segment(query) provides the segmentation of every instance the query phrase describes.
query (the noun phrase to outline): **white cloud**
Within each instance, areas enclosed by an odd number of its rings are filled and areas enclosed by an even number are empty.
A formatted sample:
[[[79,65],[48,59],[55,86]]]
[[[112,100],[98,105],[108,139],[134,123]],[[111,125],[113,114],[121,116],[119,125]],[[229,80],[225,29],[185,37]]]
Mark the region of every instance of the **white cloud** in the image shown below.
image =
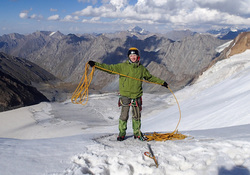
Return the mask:
[[[94,13],[92,11],[94,10],[92,6],[89,6],[84,9],[80,11],[76,11],[74,14],[74,15],[81,16],[89,16]]]
[[[42,20],[43,18],[43,16],[42,15],[38,15],[34,14],[29,17],[29,18],[37,20]]]
[[[34,14],[30,16],[31,19],[35,19],[37,16],[38,15]]]
[[[78,2],[80,2],[87,3],[85,2],[89,3],[92,3],[93,5],[97,3],[99,1],[95,0],[78,0]]]
[[[231,15],[228,14],[226,15],[222,18],[221,24],[229,24],[238,26],[239,25],[250,25],[250,18],[243,18],[239,16]]]
[[[60,16],[58,15],[53,15],[49,17],[48,16],[48,20],[55,21],[60,19]]]
[[[128,5],[128,4],[127,0],[110,0],[110,4],[116,8],[118,10],[122,9],[123,8],[127,5]]]
[[[83,18],[82,23],[97,23],[101,24],[102,22],[102,24],[106,23],[99,20],[102,18],[98,17],[94,17],[90,19],[88,20],[89,19],[84,19]]]
[[[219,26],[248,25],[250,16],[250,0],[238,0],[237,2],[234,0],[152,0],[140,0],[134,1],[124,0],[102,0],[97,4],[97,0],[78,0],[79,3],[88,3],[88,6],[79,11],[68,14],[61,20],[59,14],[48,17],[47,20],[55,21],[72,22],[95,23],[102,24],[119,24],[120,27],[124,24],[130,24],[153,25],[163,26],[166,28],[184,28],[186,26],[192,29],[192,27],[207,28],[208,25],[213,26]],[[29,11],[24,11],[19,14],[20,18],[40,19],[43,17],[34,14],[30,16],[28,15]],[[52,9],[51,7],[50,11],[57,11],[57,9]],[[95,4],[97,5],[90,5]]]
[[[25,19],[31,19],[40,20],[44,18],[42,17],[44,16],[35,14],[29,15],[30,10],[31,11],[33,10],[31,9],[29,10],[25,10],[20,13],[19,16],[20,18]]]
[[[215,9],[221,12],[224,12],[230,14],[239,15],[237,16],[246,15],[250,15],[250,8],[249,3],[250,5],[250,0],[237,0],[239,1],[231,0],[195,0],[196,3],[201,7],[206,8]]]
[[[50,11],[53,12],[59,11],[56,9],[51,8]]]
[[[241,8],[240,6],[239,11],[243,14],[248,14],[249,17],[250,11],[250,7],[249,3],[250,5],[250,0],[244,0],[246,1],[241,1]]]
[[[24,11],[20,13],[19,16],[19,17],[24,19],[28,18],[28,15],[29,11]]]
[[[66,15],[62,21],[67,22],[75,22],[79,20],[79,17],[78,16]]]
[[[195,0],[195,2],[197,2],[205,4],[211,4],[224,3],[227,1],[225,0]]]
[[[90,20],[92,21],[98,21],[102,18],[99,17],[95,17]]]
[[[176,4],[175,1],[159,0],[155,1],[147,0],[138,0],[138,2],[134,5],[129,5],[126,0],[118,0],[120,1],[111,0],[109,5],[105,5],[98,7],[95,8],[91,6],[89,6],[84,9],[80,11],[75,12],[74,15],[81,16],[94,17],[111,18],[115,19],[117,18],[130,20],[145,21],[152,20],[151,23],[164,23],[169,22],[171,16],[177,16],[182,7],[186,7],[184,9],[191,6],[187,6],[186,1],[190,2],[190,0],[183,0]],[[180,7],[180,10],[176,9]]]

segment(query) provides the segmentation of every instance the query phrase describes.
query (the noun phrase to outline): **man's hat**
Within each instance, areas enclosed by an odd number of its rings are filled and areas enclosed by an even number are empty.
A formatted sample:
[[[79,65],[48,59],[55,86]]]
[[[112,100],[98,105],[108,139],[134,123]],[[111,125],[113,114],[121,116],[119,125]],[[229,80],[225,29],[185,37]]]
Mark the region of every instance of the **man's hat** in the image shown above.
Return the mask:
[[[133,47],[131,48],[130,48],[128,52],[128,56],[131,54],[136,54],[139,58],[139,50],[137,48]]]

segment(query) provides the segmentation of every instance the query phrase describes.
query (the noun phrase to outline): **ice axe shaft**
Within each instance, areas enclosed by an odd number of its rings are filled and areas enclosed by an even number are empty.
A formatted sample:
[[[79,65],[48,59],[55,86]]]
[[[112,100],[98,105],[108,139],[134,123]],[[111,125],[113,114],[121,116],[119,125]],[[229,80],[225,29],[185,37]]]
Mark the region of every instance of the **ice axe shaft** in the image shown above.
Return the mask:
[[[147,143],[149,150],[149,151],[152,157],[155,157],[150,145],[148,144]]]
[[[154,160],[156,166],[158,169],[158,163],[155,157],[150,145],[148,144],[147,143],[149,151],[150,152],[145,152],[144,155]]]

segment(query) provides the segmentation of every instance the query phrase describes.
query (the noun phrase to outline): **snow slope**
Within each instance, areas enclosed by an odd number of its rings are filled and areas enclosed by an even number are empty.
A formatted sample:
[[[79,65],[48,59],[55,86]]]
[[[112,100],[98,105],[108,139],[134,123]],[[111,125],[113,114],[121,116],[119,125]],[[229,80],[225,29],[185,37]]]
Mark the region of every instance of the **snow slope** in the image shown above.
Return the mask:
[[[91,94],[87,106],[73,105],[69,100],[63,103],[45,103],[0,113],[0,169],[1,175],[39,175],[43,174],[54,175],[109,174],[121,174],[194,175],[250,175],[250,109],[248,105],[250,98],[249,92],[250,82],[250,50],[219,62],[201,76],[195,84],[175,93],[181,108],[181,122],[179,126],[179,132],[188,136],[186,140],[159,142],[143,142],[133,139],[130,121],[128,125],[128,132],[126,140],[122,142],[116,142],[117,127],[120,110],[117,106],[117,94]],[[144,94],[143,101],[142,132],[170,132],[174,130],[179,118],[179,112],[172,94]],[[154,165],[153,160],[144,156],[144,152],[149,150],[147,144],[150,144],[159,164],[158,169]]]

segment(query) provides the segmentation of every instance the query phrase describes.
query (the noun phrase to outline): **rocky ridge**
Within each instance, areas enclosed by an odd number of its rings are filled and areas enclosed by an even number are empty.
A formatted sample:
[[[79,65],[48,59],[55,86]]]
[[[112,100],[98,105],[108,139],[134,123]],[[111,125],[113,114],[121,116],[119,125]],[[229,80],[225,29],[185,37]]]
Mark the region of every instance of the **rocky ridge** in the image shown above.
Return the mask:
[[[65,36],[59,32],[45,32],[40,31],[27,35],[22,35],[16,34],[0,36],[0,51],[16,56],[24,58],[40,66],[63,81],[68,82],[73,84],[77,84],[83,74],[85,64],[90,60],[101,62],[109,64],[114,64],[124,62],[127,58],[126,54],[129,47],[136,47],[140,50],[141,58],[141,63],[149,69],[153,75],[160,75],[160,78],[167,81],[171,86],[175,90],[179,89],[192,82],[196,75],[200,73],[218,54],[215,49],[220,45],[226,42],[218,39],[210,35],[198,34],[191,34],[180,41],[174,41],[164,36],[156,34],[152,34],[143,35],[143,40],[138,33],[133,35],[129,32],[125,32],[121,35],[114,34],[90,35],[91,34],[80,35],[70,34]],[[118,85],[110,87],[110,83],[116,80],[115,75],[108,75],[96,70],[92,85],[95,90],[101,91],[104,90],[115,91],[118,89]],[[153,89],[156,91],[162,89],[149,85],[145,85],[145,89],[149,91]],[[105,80],[102,79],[105,75]]]
[[[224,59],[230,59],[230,57],[236,54],[239,54],[244,52],[248,49],[250,49],[250,32],[242,32],[234,39],[224,44],[229,45],[227,46],[222,50],[220,55],[213,60],[212,60],[208,66],[203,69],[201,73],[207,70],[211,67],[217,62]]]
[[[1,95],[0,102],[0,112],[3,111],[14,109],[20,107],[37,104],[43,101],[49,101],[46,97],[35,88],[24,84],[18,80],[6,74],[0,70],[0,97]]]
[[[48,72],[37,65],[25,59],[13,56],[0,52],[0,96],[1,96],[0,103],[0,111],[2,111],[39,103],[43,101],[54,101],[58,99],[60,95],[59,96],[60,89],[58,88],[58,84],[62,84],[62,82],[54,76]]]

